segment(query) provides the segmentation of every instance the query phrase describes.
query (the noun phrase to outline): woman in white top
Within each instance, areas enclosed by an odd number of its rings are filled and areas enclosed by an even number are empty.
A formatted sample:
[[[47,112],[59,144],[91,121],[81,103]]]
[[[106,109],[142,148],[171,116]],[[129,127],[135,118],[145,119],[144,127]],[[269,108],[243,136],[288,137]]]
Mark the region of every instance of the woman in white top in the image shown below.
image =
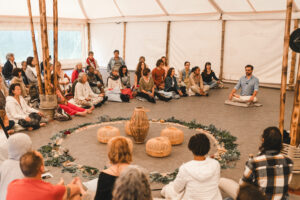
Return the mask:
[[[162,195],[167,199],[174,199],[197,200],[222,200],[222,197],[218,187],[220,178],[220,167],[219,162],[215,160],[206,156],[210,149],[210,143],[208,137],[204,134],[196,134],[190,138],[188,146],[189,150],[194,154],[194,159],[182,165],[179,169],[178,175],[175,180],[164,187],[162,191]]]
[[[47,124],[43,123],[40,123],[42,118],[43,114],[37,110],[28,106],[26,102],[22,96],[21,95],[21,89],[20,84],[12,84],[10,87],[9,91],[9,95],[11,95],[6,98],[6,104],[5,108],[6,112],[8,118],[15,121],[15,123],[17,123],[28,130],[38,129],[40,126],[44,126]]]
[[[119,70],[116,66],[115,68],[113,68],[111,73],[109,77],[108,78],[107,88],[106,95],[108,96],[108,100],[110,101],[123,102],[129,102],[129,95],[124,95],[121,93],[121,89],[123,88],[119,74]]]
[[[58,79],[58,83],[60,88],[63,93],[64,94],[65,94],[70,90],[71,86],[71,80],[69,76],[63,71],[61,67],[61,63],[60,62],[56,62],[56,71]]]
[[[81,72],[78,77],[78,82],[75,87],[75,93],[74,97],[75,103],[81,106],[85,107],[89,107],[94,110],[94,106],[99,107],[107,100],[107,97],[104,96],[104,94],[95,94],[90,87],[90,86],[87,80],[87,74],[83,72]]]

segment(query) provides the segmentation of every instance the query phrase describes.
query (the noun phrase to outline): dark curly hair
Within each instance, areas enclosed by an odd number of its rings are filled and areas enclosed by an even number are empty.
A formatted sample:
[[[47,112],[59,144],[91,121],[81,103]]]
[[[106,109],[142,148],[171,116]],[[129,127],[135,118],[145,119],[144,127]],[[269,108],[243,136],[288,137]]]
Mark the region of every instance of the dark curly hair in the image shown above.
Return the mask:
[[[188,146],[189,150],[193,152],[194,155],[199,156],[204,156],[209,152],[210,148],[210,142],[208,138],[205,134],[200,133],[192,136],[189,141]]]
[[[17,86],[21,87],[19,83],[14,83],[16,84],[11,84],[9,90],[9,94],[10,96],[14,96],[13,92]]]

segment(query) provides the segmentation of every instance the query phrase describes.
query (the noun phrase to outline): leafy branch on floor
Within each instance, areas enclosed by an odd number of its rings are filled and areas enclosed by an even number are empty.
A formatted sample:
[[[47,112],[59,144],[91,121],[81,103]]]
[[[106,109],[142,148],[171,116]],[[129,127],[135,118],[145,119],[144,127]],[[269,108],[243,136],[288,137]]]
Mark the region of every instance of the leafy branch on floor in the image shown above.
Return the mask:
[[[89,123],[85,123],[78,125],[78,126],[63,130],[51,137],[51,142],[39,148],[39,151],[43,154],[45,161],[45,166],[63,167],[62,172],[68,172],[74,175],[78,175],[80,174],[84,177],[91,179],[97,177],[99,173],[99,169],[92,167],[78,164],[74,163],[75,159],[70,155],[68,150],[63,148],[61,145],[63,139],[77,130],[84,127],[88,128],[89,126],[103,123],[108,122],[125,121],[131,119],[122,117],[112,118],[106,115],[98,118],[98,122]],[[188,122],[179,120],[174,117],[172,117],[165,120],[162,119],[158,120],[153,120],[149,119],[149,121],[154,121],[164,123],[166,122],[178,124],[186,127],[190,129],[202,129],[212,135],[223,148],[224,146],[224,150],[216,153],[217,157],[214,158],[218,160],[222,168],[222,169],[231,168],[235,166],[235,162],[240,158],[240,153],[237,147],[236,141],[236,137],[231,135],[229,131],[225,130],[218,129],[213,125],[206,126],[196,122],[195,120]],[[173,172],[166,174],[155,172],[150,173],[150,180],[156,182],[160,182],[166,184],[175,179],[179,170],[177,169]]]

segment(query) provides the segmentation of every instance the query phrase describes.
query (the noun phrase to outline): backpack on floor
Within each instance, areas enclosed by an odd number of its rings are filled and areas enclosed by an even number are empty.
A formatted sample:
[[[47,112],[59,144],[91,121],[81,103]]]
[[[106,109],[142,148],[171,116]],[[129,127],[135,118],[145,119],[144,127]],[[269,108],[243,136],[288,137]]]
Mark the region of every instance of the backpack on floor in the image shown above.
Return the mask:
[[[62,108],[58,107],[55,111],[54,115],[54,119],[58,121],[67,121],[72,119],[70,115],[65,112]]]

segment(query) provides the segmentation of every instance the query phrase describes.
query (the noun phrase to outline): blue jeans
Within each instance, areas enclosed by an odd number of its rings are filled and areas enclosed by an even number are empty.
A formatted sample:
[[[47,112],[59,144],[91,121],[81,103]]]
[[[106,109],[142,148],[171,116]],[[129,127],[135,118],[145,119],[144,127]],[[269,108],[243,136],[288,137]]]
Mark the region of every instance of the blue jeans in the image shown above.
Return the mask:
[[[209,85],[210,89],[214,88],[219,84],[215,81],[213,79],[210,83],[209,81],[208,83],[203,81],[204,85]]]

